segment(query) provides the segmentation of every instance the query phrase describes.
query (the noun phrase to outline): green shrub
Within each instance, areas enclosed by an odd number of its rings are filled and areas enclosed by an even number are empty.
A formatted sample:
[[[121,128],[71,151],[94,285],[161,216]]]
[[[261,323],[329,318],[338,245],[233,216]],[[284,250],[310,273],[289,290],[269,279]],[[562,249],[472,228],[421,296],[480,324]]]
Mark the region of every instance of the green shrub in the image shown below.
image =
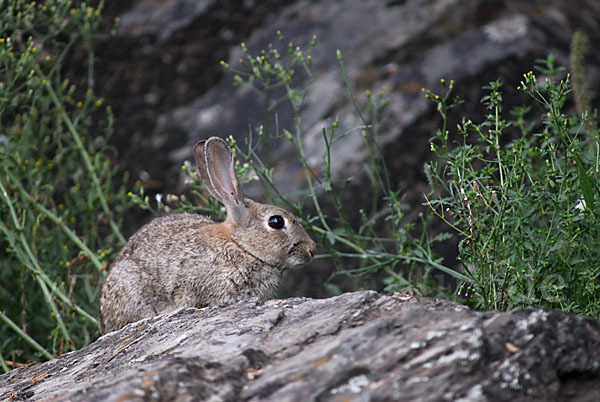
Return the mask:
[[[463,295],[478,308],[506,310],[518,306],[543,306],[600,317],[600,242],[599,202],[600,132],[588,123],[591,116],[586,112],[580,116],[566,115],[565,108],[571,88],[571,76],[557,66],[552,55],[536,66],[537,74],[531,71],[524,75],[518,89],[530,97],[532,105],[516,107],[506,118],[503,108],[502,83],[497,81],[483,87],[487,94],[481,99],[488,112],[483,122],[477,124],[464,117],[456,129],[461,142],[451,149],[447,131],[439,129],[431,144],[436,159],[426,166],[433,192],[428,200],[431,210],[460,236],[459,259],[468,278],[463,283]],[[450,83],[439,96],[427,90],[426,96],[436,104],[446,123],[454,84]],[[433,191],[443,195],[436,198]]]
[[[111,112],[93,93],[93,53],[91,45],[101,18],[102,3],[97,7],[87,6],[85,2],[50,1],[45,2],[1,1],[0,75],[0,364],[5,371],[22,363],[44,359],[84,346],[97,336],[96,322],[99,281],[108,262],[124,241],[119,229],[121,218],[129,206],[122,183],[126,181],[111,162],[115,152],[106,144],[112,128]],[[63,61],[75,58],[76,49],[85,50],[88,73],[82,82],[71,82],[64,76]]]

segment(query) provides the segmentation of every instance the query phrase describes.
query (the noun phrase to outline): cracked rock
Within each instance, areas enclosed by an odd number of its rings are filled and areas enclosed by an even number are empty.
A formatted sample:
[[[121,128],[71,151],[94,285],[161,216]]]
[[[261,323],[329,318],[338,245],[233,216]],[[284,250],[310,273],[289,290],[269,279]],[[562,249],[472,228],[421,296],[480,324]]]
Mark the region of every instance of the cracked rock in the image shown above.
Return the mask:
[[[384,295],[369,291],[345,294],[327,299],[291,298],[258,304],[253,302],[202,309],[187,308],[131,324],[118,331],[107,334],[83,349],[63,355],[51,361],[14,370],[0,377],[0,400],[29,400],[114,401],[118,400],[305,401],[389,400],[402,401],[503,401],[556,400],[593,401],[600,395],[600,325],[589,317],[539,309],[521,309],[506,313],[473,311],[464,306],[441,300]]]

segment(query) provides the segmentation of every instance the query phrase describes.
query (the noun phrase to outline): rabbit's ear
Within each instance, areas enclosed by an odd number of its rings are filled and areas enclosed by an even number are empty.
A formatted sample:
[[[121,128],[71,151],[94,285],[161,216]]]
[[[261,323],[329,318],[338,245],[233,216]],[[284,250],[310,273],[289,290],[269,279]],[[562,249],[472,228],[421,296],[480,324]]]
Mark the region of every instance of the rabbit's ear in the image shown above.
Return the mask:
[[[207,188],[210,193],[216,198],[220,200],[220,197],[214,188],[211,182],[208,174],[205,149],[206,140],[203,140],[196,143],[193,148],[193,154],[197,164],[198,171],[201,177],[203,182]]]
[[[216,137],[212,137],[207,140],[198,142],[194,147],[194,155],[202,178],[211,194],[226,206],[228,217],[235,223],[242,223],[247,217],[247,210],[245,206],[243,194],[238,180],[235,173],[233,156],[230,148],[222,138]]]

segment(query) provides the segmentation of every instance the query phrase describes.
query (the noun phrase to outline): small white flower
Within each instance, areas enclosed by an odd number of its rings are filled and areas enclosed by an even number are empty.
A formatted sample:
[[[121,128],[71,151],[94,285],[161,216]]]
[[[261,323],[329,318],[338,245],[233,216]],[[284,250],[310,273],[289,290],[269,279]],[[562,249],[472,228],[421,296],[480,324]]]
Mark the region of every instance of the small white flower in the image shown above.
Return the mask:
[[[162,201],[162,199],[163,195],[161,193],[157,193],[155,196],[156,201],[158,205],[161,205]]]
[[[584,199],[582,198],[580,198],[575,206],[575,209],[577,209],[583,212],[586,208],[586,203]]]

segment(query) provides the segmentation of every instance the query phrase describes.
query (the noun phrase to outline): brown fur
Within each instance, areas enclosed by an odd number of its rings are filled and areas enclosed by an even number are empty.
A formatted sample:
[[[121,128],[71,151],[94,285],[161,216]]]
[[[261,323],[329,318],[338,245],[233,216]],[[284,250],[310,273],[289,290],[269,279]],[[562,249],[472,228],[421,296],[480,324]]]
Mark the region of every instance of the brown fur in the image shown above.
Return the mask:
[[[282,269],[306,264],[312,257],[315,245],[293,215],[283,209],[270,205],[260,204],[244,198],[233,172],[233,162],[229,149],[222,139],[214,137],[202,143],[203,151],[194,146],[196,160],[210,192],[227,207],[228,217],[225,222],[215,223],[206,217],[194,214],[174,214],[155,219],[143,227],[130,238],[112,265],[102,289],[100,301],[100,329],[102,333],[113,331],[131,322],[174,310],[179,307],[200,307],[232,303],[253,297],[264,300],[274,297],[280,281]],[[268,226],[268,218],[278,214],[285,219],[286,227],[276,230]]]

